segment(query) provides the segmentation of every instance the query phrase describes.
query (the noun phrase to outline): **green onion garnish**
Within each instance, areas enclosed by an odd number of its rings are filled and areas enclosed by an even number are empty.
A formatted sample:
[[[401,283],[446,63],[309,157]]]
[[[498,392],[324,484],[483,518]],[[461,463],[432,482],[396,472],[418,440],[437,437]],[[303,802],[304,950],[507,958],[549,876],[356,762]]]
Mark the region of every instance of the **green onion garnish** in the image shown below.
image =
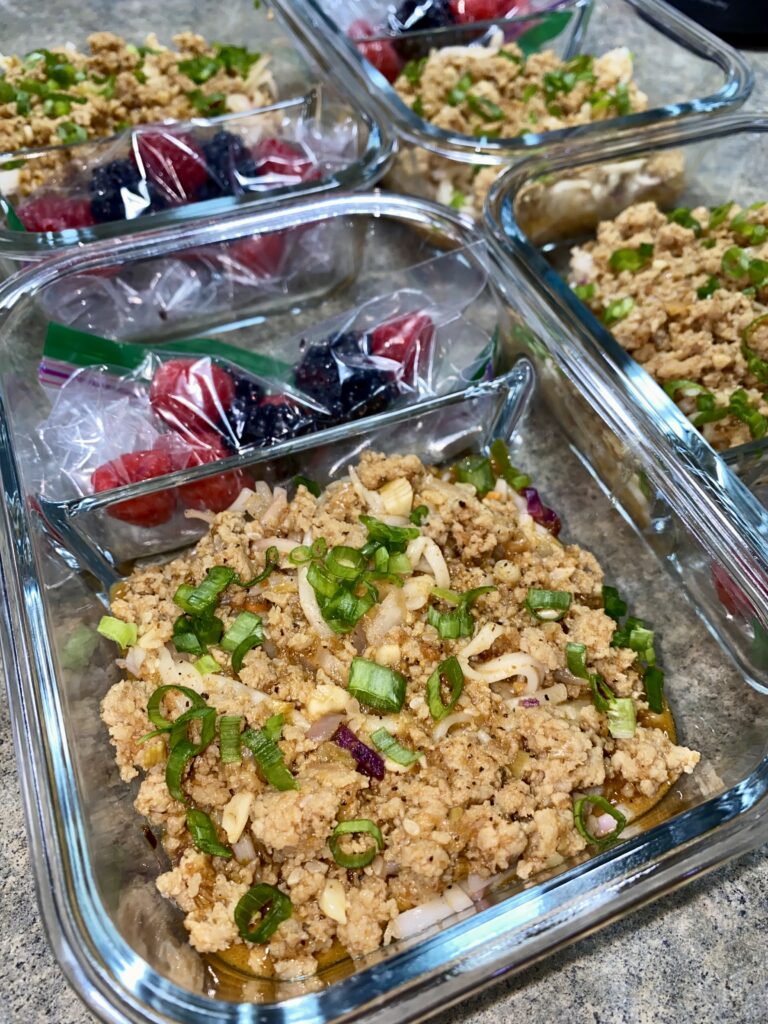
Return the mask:
[[[619,698],[615,697],[609,704],[606,712],[610,734],[616,739],[630,739],[634,737],[636,730],[636,718],[634,702],[630,697]]]
[[[390,526],[368,515],[360,515],[360,520],[367,529],[369,541],[384,545],[390,553],[400,553],[405,552],[408,543],[422,534],[417,527]]]
[[[165,776],[167,787],[172,797],[183,804],[187,804],[187,799],[182,789],[182,778],[189,762],[208,747],[214,738],[216,721],[216,709],[207,707],[193,707],[178,718],[173,724],[169,745],[169,751]],[[199,720],[201,724],[201,740],[196,744],[187,738],[188,724],[194,720]]]
[[[697,297],[701,300],[711,297],[718,288],[720,288],[720,283],[717,277],[710,275],[704,285],[697,288],[696,293]]]
[[[630,297],[624,297],[613,301],[608,304],[603,313],[603,320],[606,326],[611,326],[625,318],[631,312],[635,305],[634,299]]]
[[[276,887],[261,881],[246,892],[237,903],[234,913],[234,920],[241,938],[251,943],[262,944],[268,942],[281,923],[291,917],[293,909],[290,898]],[[257,927],[252,928],[253,916],[260,912],[262,916]]]
[[[57,133],[63,144],[70,145],[86,141],[88,138],[88,133],[85,128],[72,122],[62,122],[57,127]]]
[[[589,672],[586,665],[586,645],[570,642],[566,646],[566,657],[568,670],[577,677],[583,679],[589,683],[594,705],[599,712],[606,714],[609,730],[613,737],[619,739],[631,738],[635,733],[635,709],[631,698],[618,698],[600,674]]]
[[[495,486],[495,479],[491,465],[490,460],[480,455],[468,455],[458,462],[453,468],[454,478],[459,482],[472,484],[475,488],[479,498],[484,497]]]
[[[419,752],[415,752],[401,745],[397,739],[383,727],[373,732],[370,738],[377,749],[386,757],[403,766],[410,766],[423,755]]]
[[[321,494],[321,488],[319,484],[305,476],[299,475],[294,477],[293,481],[296,488],[303,485],[309,493],[313,495],[315,498],[319,498]]]
[[[575,827],[587,843],[603,848],[614,842],[619,836],[626,826],[626,817],[604,797],[596,795],[580,797],[574,802],[573,811]],[[589,812],[589,806],[609,815],[617,822],[615,829],[605,835],[598,837],[594,836],[588,829],[586,823],[586,816]]]
[[[626,614],[628,609],[627,603],[621,599],[617,588],[610,586],[603,586],[602,591],[603,607],[607,615],[618,622],[620,618]]]
[[[227,652],[234,652],[243,641],[255,633],[261,633],[261,642],[263,638],[262,622],[259,615],[246,611],[240,613],[221,639],[220,647]]]
[[[262,631],[257,630],[243,640],[235,649],[232,654],[231,661],[232,669],[236,676],[239,676],[241,670],[244,657],[250,650],[264,642],[264,635]]]
[[[184,584],[179,587],[174,596],[174,602],[186,612],[191,615],[198,616],[211,612],[217,604],[219,595],[236,578],[236,572],[231,568],[224,566],[215,566],[207,571],[206,578],[196,587]]]
[[[768,430],[768,419],[760,412],[758,408],[750,403],[746,391],[738,388],[729,398],[728,411],[749,427],[751,437],[757,439],[763,437]]]
[[[626,270],[636,272],[648,265],[653,257],[654,247],[647,243],[642,243],[636,248],[622,248],[613,252],[609,259],[609,267],[616,273]]]
[[[179,685],[170,684],[161,686],[154,690],[147,703],[147,717],[159,732],[172,730],[174,722],[164,717],[159,709],[164,696],[170,692],[178,692],[184,695],[190,702],[193,708],[203,708],[207,706],[205,701],[195,690]]]
[[[547,590],[543,589],[529,588],[525,602],[525,607],[533,614],[536,619],[543,621],[558,621],[562,619],[570,608],[572,597],[570,592]]]
[[[281,737],[283,727],[285,720],[284,715],[280,713],[271,716],[267,719],[262,727],[264,734],[272,741],[276,743]]]
[[[429,514],[429,508],[425,505],[419,505],[412,510],[409,516],[410,521],[417,526],[420,526]]]
[[[221,62],[212,57],[204,55],[201,55],[194,58],[178,62],[178,70],[183,74],[190,78],[195,84],[203,84],[215,75],[221,67]]]
[[[194,661],[194,666],[201,675],[219,672],[221,667],[216,660],[210,654],[206,654]]]
[[[403,68],[401,73],[412,85],[416,85],[420,83],[424,68],[428,59],[426,56],[419,59],[408,61]]]
[[[538,93],[539,87],[534,83],[526,85],[523,91],[522,98],[522,103],[527,103],[532,97]]]
[[[502,120],[504,116],[503,110],[495,103],[484,97],[468,94],[466,100],[468,106],[472,112],[486,121],[492,122]]]
[[[472,589],[462,594],[434,587],[431,594],[455,606],[450,612],[440,612],[433,604],[429,608],[427,614],[427,622],[437,630],[440,638],[453,640],[458,638],[471,636],[474,630],[474,621],[470,610],[478,597],[485,593],[495,590],[496,586],[485,586]]]
[[[737,246],[731,246],[724,253],[721,260],[721,266],[723,271],[727,276],[737,279],[743,277],[749,271],[750,258],[748,253],[743,249]]]
[[[331,548],[326,557],[325,565],[331,574],[338,579],[350,581],[357,580],[367,565],[367,560],[360,550],[347,546],[336,546]],[[382,548],[376,552],[377,557],[380,551],[384,553],[385,567],[388,560],[386,550]]]
[[[768,327],[768,313],[759,316],[749,323],[742,333],[742,354],[747,364],[748,371],[754,375],[763,386],[768,386],[768,362],[759,357],[749,344],[753,334],[762,326]]]
[[[241,762],[241,729],[243,722],[243,716],[224,715],[219,718],[219,737],[220,757],[223,764],[237,763]]]
[[[466,202],[466,196],[461,190],[454,189],[450,198],[449,205],[452,209],[461,210]]]
[[[279,567],[280,556],[277,547],[269,546],[265,553],[265,568],[259,573],[251,579],[247,581],[243,581],[234,577],[233,582],[244,589],[248,589],[266,580],[273,571]]]
[[[340,822],[333,830],[328,840],[328,845],[334,858],[339,865],[348,869],[364,868],[372,862],[378,853],[384,849],[384,841],[381,831],[377,825],[369,819],[357,819]],[[370,835],[374,841],[368,850],[359,854],[348,854],[343,852],[340,845],[341,837],[345,835],[363,835]]]
[[[215,827],[209,816],[201,810],[190,808],[187,812],[186,822],[192,841],[196,848],[205,853],[225,858],[232,858],[232,850],[219,842]]]
[[[349,692],[361,704],[383,714],[398,712],[402,709],[406,693],[406,680],[404,676],[392,669],[361,657],[355,657],[352,661],[349,674],[348,687]]]
[[[288,559],[291,564],[299,566],[307,563],[312,560],[312,551],[307,545],[299,545],[291,550],[288,556]]]
[[[122,649],[125,649],[136,644],[138,637],[138,633],[136,624],[126,622],[118,618],[111,616],[103,616],[100,621],[97,627],[97,632],[103,636],[119,644]]]
[[[693,230],[697,236],[701,233],[702,229],[701,223],[692,215],[690,208],[680,207],[671,211],[666,214],[667,221],[671,223],[676,223],[686,228]]]
[[[513,466],[510,460],[507,447],[502,439],[496,438],[490,446],[490,461],[492,470],[496,477],[505,481],[513,490],[520,491],[531,485],[531,478]]]
[[[701,394],[711,396],[711,392],[701,385],[693,381],[683,379],[679,380],[668,381],[663,387],[668,396],[674,399],[677,392],[681,391],[684,397],[691,397]]]
[[[664,672],[656,667],[648,667],[645,671],[643,678],[646,696],[650,710],[657,714],[662,714],[664,707],[663,687],[664,683]]]
[[[714,230],[725,221],[734,202],[730,201],[722,205],[710,207],[710,215],[707,230]]]
[[[594,282],[581,285],[575,285],[572,289],[574,293],[581,301],[586,302],[594,297],[596,290],[596,286]]]
[[[762,287],[768,277],[768,261],[757,258],[750,259],[748,271],[750,280],[755,287]]]
[[[462,693],[464,684],[464,675],[456,656],[451,656],[439,664],[427,681],[426,688],[428,708],[433,719],[438,721],[447,716],[455,707]],[[442,685],[450,688],[450,698],[447,704],[442,701]]]
[[[251,751],[258,766],[266,781],[276,789],[283,791],[298,789],[300,785],[285,764],[282,752],[275,741],[262,729],[246,729],[241,736],[241,740]]]
[[[460,77],[457,83],[449,92],[446,98],[446,102],[452,106],[457,106],[464,102],[467,94],[473,83],[472,77],[468,72]]]

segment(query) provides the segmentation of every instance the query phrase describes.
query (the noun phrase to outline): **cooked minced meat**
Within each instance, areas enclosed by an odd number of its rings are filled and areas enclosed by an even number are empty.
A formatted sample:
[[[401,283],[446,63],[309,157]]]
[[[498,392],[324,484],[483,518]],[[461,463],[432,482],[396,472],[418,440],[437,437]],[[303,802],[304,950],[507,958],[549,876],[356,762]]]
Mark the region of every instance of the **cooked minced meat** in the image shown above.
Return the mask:
[[[109,32],[97,32],[88,38],[90,53],[81,53],[69,45],[20,56],[0,56],[0,152],[6,154],[33,148],[106,137],[134,125],[243,111],[270,103],[275,99],[275,86],[268,68],[269,58],[241,47],[210,44],[201,36],[187,31],[174,37],[175,50],[162,46],[152,34],[140,48]],[[21,192],[28,192],[37,181],[26,182],[22,169]],[[32,163],[35,177],[44,171],[41,160]]]
[[[489,46],[454,46],[432,51],[426,59],[408,64],[394,85],[406,105],[437,127],[455,134],[506,139],[528,133],[541,133],[594,122],[646,109],[647,99],[632,80],[632,57],[627,48],[616,48],[599,57],[581,55],[564,62],[550,49],[525,57],[516,43],[504,43],[501,33]],[[438,199],[468,213],[479,214],[488,189],[499,173],[499,167],[479,168],[451,161],[423,149],[402,154],[393,175],[416,174],[429,182]]]
[[[662,385],[716,448],[726,449],[765,435],[768,424],[768,361],[768,326],[759,321],[768,311],[768,206],[758,203],[745,209],[732,202],[718,207],[679,208],[665,214],[654,201],[632,205],[613,220],[600,223],[595,241],[573,249],[571,256],[571,284],[609,328],[624,348]]]
[[[193,551],[169,563],[135,571],[111,602],[114,616],[137,627],[138,639],[119,662],[125,673],[102,703],[123,780],[142,775],[135,806],[162,835],[173,868],[158,878],[158,889],[182,909],[192,945],[202,953],[224,953],[245,943],[253,972],[287,979],[313,973],[332,949],[360,956],[415,929],[406,912],[448,893],[446,907],[472,905],[465,892],[503,871],[524,879],[582,853],[588,845],[573,816],[578,796],[606,794],[630,818],[633,800],[656,800],[681,773],[692,771],[700,755],[676,744],[648,706],[635,651],[611,644],[617,623],[603,611],[602,571],[590,552],[560,542],[528,514],[525,500],[499,478],[481,501],[474,486],[428,469],[415,457],[367,454],[351,474],[316,498],[302,485],[289,503],[285,490],[262,485],[212,520],[210,530]],[[226,848],[212,856],[190,834],[185,806],[169,792],[169,732],[154,733],[146,706],[159,685],[184,685],[218,715],[234,717],[244,740],[239,758],[224,764],[219,731],[178,776],[187,805],[210,816],[212,839]],[[244,611],[260,618],[263,637],[244,657],[238,680],[220,643],[209,641],[214,667],[179,652],[180,606],[215,567],[228,567],[248,583],[270,562],[279,563],[261,583],[243,587],[233,581],[218,594],[216,612],[227,631]],[[382,575],[359,577],[354,593],[371,594],[363,580],[374,581],[378,598],[366,612],[334,611],[312,581],[312,565],[323,575],[336,557],[359,571],[370,560]],[[291,914],[262,942],[248,942],[234,916],[253,886],[276,886]],[[583,645],[589,672],[599,674],[632,715],[626,738],[614,738],[608,717],[592,703],[589,682],[567,670],[566,644]],[[524,604],[532,588],[568,594],[569,608],[539,618]],[[352,683],[353,665],[382,673],[388,709]],[[171,721],[191,706],[183,692],[170,689],[163,695],[162,712]],[[595,804],[587,820],[592,836],[606,836],[617,823]],[[278,778],[250,750],[270,734]],[[367,830],[332,840],[341,823],[363,819]],[[383,729],[400,745],[376,762]],[[356,854],[367,863],[353,870],[343,865]],[[428,691],[428,680],[440,665],[436,690]],[[443,663],[452,655],[458,660],[451,672]],[[482,588],[463,604],[459,595]]]

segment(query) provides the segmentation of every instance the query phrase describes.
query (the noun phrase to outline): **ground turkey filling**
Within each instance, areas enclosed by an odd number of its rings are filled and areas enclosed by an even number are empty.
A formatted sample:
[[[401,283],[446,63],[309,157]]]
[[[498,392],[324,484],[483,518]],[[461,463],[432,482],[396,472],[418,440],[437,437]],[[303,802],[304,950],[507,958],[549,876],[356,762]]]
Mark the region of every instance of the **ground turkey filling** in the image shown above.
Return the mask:
[[[564,545],[527,515],[525,501],[502,480],[480,501],[472,484],[456,483],[424,467],[417,457],[370,455],[317,499],[302,485],[291,502],[282,488],[241,495],[237,509],[218,514],[195,550],[167,564],[134,572],[111,603],[113,615],[137,625],[138,639],[119,662],[126,672],[102,703],[123,780],[143,775],[134,806],[162,835],[173,868],[158,878],[158,889],[183,911],[192,946],[205,954],[245,944],[233,917],[238,901],[258,882],[276,886],[291,900],[292,913],[264,944],[247,943],[249,968],[258,974],[289,978],[311,974],[333,948],[362,955],[407,931],[399,915],[461,885],[511,870],[522,880],[585,850],[587,844],[574,823],[573,805],[579,794],[606,792],[619,806],[660,796],[682,772],[691,772],[700,755],[674,743],[647,709],[634,651],[610,646],[616,623],[602,610],[602,572],[594,556],[576,545]],[[182,784],[188,803],[210,815],[220,843],[231,844],[233,857],[212,856],[195,848],[186,824],[186,807],[171,796],[166,782],[167,734],[142,740],[152,729],[146,703],[158,686],[175,682],[197,691],[219,715],[242,716],[242,725],[255,730],[280,713],[279,750],[298,787],[283,791],[268,784],[245,745],[238,763],[222,764],[218,735],[189,765]],[[307,598],[306,566],[297,568],[287,558],[293,547],[324,538],[330,546],[362,547],[368,539],[361,513],[410,528],[409,512],[423,505],[428,510],[406,552],[412,567],[401,586],[379,579],[379,600],[349,634],[335,634],[318,615],[317,599]],[[211,646],[221,671],[202,675],[171,641],[179,609],[172,599],[180,584],[199,585],[213,566],[228,566],[248,581],[264,567],[266,549],[277,546],[281,563],[264,582],[247,589],[232,584],[222,592],[217,612],[226,628],[246,609],[261,616],[265,642],[247,653],[236,681],[228,653]],[[590,672],[600,672],[617,696],[634,700],[639,725],[630,739],[613,739],[584,682],[566,670],[567,642],[585,644]],[[354,698],[346,687],[355,656],[393,669],[406,679],[400,713],[378,714]],[[340,722],[370,748],[382,727],[420,758],[407,768],[386,757],[381,780],[362,773],[352,755],[333,741]],[[327,839],[340,822],[367,818],[381,830],[383,848],[367,866],[351,871],[337,864]],[[426,618],[430,604],[449,609],[431,593],[436,584],[459,593],[489,585],[470,608],[470,635],[444,640]],[[426,699],[426,680],[448,655],[456,655],[464,676],[463,691],[449,715],[435,722]],[[573,596],[563,621],[538,621],[524,604],[530,587],[566,591]],[[183,694],[169,690],[161,708],[173,720],[190,706]],[[346,854],[368,850],[370,836],[344,837]],[[614,827],[591,818],[594,835]]]
[[[528,133],[542,133],[589,123],[646,109],[647,98],[632,81],[632,56],[627,48],[618,48],[598,57],[579,55],[564,63],[551,49],[525,57],[516,43],[503,43],[502,34],[489,46],[456,46],[432,51],[428,58],[408,64],[394,85],[406,105],[437,127],[455,134],[494,138],[509,138]],[[449,161],[425,150],[405,150],[395,171],[427,178],[439,200],[471,214],[479,214],[487,191],[500,171],[498,167],[481,167]]]
[[[768,320],[762,320],[768,313],[768,206],[760,203],[745,209],[732,202],[718,207],[679,208],[664,214],[653,201],[631,205],[613,220],[599,224],[596,240],[572,250],[569,276],[573,287],[610,329],[620,343],[661,384],[716,448],[723,450],[765,435],[768,424]]]

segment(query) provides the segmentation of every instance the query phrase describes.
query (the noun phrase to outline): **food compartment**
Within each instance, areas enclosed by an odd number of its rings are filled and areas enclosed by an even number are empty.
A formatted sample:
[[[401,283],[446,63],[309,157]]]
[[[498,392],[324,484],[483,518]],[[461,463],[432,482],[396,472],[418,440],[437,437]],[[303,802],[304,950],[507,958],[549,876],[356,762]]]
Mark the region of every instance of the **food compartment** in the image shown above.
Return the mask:
[[[434,5],[425,10],[422,29],[418,16],[424,5],[415,6],[411,17],[398,16],[393,5],[382,4],[366,24],[380,27],[365,37],[358,21],[346,26],[347,40],[336,26],[345,24],[323,0],[303,0],[301,22],[316,24],[335,47],[342,61],[331,73],[366,89],[373,109],[385,111],[408,144],[403,145],[387,180],[392,188],[437,199],[477,218],[499,168],[524,156],[525,152],[582,136],[596,138],[709,109],[740,104],[751,90],[751,72],[741,57],[682,16],[651,0],[610,0],[517,6],[508,17],[475,24],[450,22],[452,5]],[[282,14],[297,33],[303,32],[299,17],[277,2]]]
[[[43,46],[24,52],[24,36],[8,38],[6,47],[19,46],[19,54],[5,57],[2,101],[8,110],[7,130],[0,142],[0,188],[3,214],[0,232],[0,253],[13,262],[24,256],[34,259],[66,246],[226,210],[237,204],[262,206],[284,196],[343,187],[356,188],[374,182],[387,162],[392,142],[368,116],[348,106],[303,56],[267,10],[238,4],[213,30],[209,4],[199,4],[198,20],[174,8],[153,21],[148,11],[145,24],[157,25],[157,33],[135,41],[135,22],[110,19],[110,32],[95,32],[73,16],[71,39],[88,38],[89,43]],[[224,42],[227,27],[238,43]],[[210,28],[217,42],[203,34]]]
[[[572,307],[584,329],[633,377],[640,378],[662,416],[673,416],[672,403],[737,470],[758,476],[768,427],[764,325],[766,253],[762,190],[755,162],[766,149],[765,126],[759,121],[742,116],[711,127],[670,132],[650,148],[639,143],[602,147],[597,163],[589,153],[514,173],[498,185],[488,213],[502,242],[547,268],[547,291]]]

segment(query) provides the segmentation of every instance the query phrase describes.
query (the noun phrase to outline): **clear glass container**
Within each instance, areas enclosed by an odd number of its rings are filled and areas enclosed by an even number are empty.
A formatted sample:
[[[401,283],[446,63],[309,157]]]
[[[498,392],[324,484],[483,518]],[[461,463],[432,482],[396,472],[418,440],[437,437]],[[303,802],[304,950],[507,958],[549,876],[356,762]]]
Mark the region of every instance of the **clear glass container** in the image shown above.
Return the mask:
[[[704,760],[623,843],[581,863],[568,862],[526,884],[502,884],[476,907],[359,961],[342,961],[309,983],[274,985],[202,961],[186,947],[179,915],[153,889],[163,859],[146,841],[132,805],[133,794],[118,778],[98,707],[117,670],[107,641],[100,641],[87,670],[71,667],[64,648],[75,627],[94,627],[102,613],[107,590],[134,556],[160,558],[195,539],[147,530],[141,544],[107,513],[119,500],[212,476],[221,466],[204,466],[100,495],[57,504],[42,500],[21,463],[24,445],[23,390],[40,355],[45,291],[83,270],[75,254],[64,254],[6,284],[0,292],[0,404],[2,508],[2,652],[42,921],[65,972],[89,1007],[107,1022],[239,1024],[378,1020],[392,1023],[423,1018],[768,838],[768,712],[765,647],[768,600],[768,555],[765,514],[747,489],[685,424],[660,412],[638,374],[624,374],[579,324],[573,308],[567,325],[520,269],[483,253],[498,295],[487,295],[487,318],[497,321],[500,295],[511,317],[505,358],[511,361],[523,346],[530,356],[498,378],[356,423],[259,452],[245,452],[226,463],[278,481],[309,465],[320,480],[337,475],[364,447],[411,451],[439,463],[485,446],[495,436],[509,438],[513,457],[563,519],[563,537],[591,549],[635,612],[655,624],[669,698],[683,742],[700,749]],[[371,273],[405,273],[422,252],[465,243],[475,236],[450,212],[397,197],[351,196],[251,216],[231,217],[203,226],[203,239],[218,244],[261,230],[295,226],[296,218],[344,215],[339,224],[363,218],[371,245],[356,277],[340,285],[339,301],[345,304]],[[91,269],[162,256],[190,243],[178,230],[125,240],[119,252],[98,243],[80,259]],[[316,315],[297,298],[289,319]],[[279,337],[287,320],[279,315],[264,324]]]
[[[509,171],[495,184],[485,213],[497,246],[507,255],[523,263],[535,277],[541,298],[578,325],[578,337],[589,336],[651,402],[659,416],[668,420],[671,429],[685,435],[697,433],[667,394],[616,341],[610,332],[574,294],[565,279],[571,247],[592,236],[599,221],[615,217],[631,203],[654,199],[662,209],[720,205],[732,200],[745,207],[765,200],[766,191],[760,169],[768,155],[768,120],[750,115],[736,115],[712,122],[670,126],[642,139],[612,142],[528,161]],[[728,449],[722,458],[765,498],[764,481],[768,440],[764,438]],[[711,465],[707,443],[699,434],[695,441],[705,467]]]
[[[342,99],[309,56],[284,29],[268,7],[241,0],[222,6],[208,0],[174,1],[160,6],[146,2],[116,5],[104,2],[58,5],[55,27],[47,30],[49,7],[40,0],[31,0],[23,5],[2,8],[3,53],[23,55],[35,49],[70,45],[87,53],[87,37],[94,32],[109,31],[141,45],[148,33],[154,33],[162,44],[172,46],[172,36],[190,30],[213,42],[232,43],[270,56],[269,69],[275,82],[276,102],[266,107],[183,122],[163,122],[204,139],[223,129],[246,140],[272,134],[291,140],[304,138],[318,159],[318,171],[309,181],[279,183],[269,188],[189,202],[145,215],[53,231],[24,230],[14,215],[0,217],[0,275],[6,277],[28,263],[70,247],[203,218],[235,208],[255,210],[292,198],[340,189],[352,190],[369,188],[382,176],[392,157],[394,144],[390,130],[373,116]],[[21,159],[33,177],[39,164],[42,176],[52,155],[66,154],[72,171],[51,180],[54,193],[66,198],[88,198],[82,168],[129,154],[135,139],[128,131],[109,140],[0,152],[0,188],[6,196]]]
[[[597,56],[617,47],[627,47],[633,55],[633,79],[648,98],[647,110],[546,133],[526,133],[513,138],[493,138],[462,135],[437,127],[416,114],[399,96],[394,87],[360,53],[345,33],[351,20],[362,14],[381,25],[396,5],[383,0],[355,8],[329,0],[273,0],[281,16],[330,76],[394,127],[404,141],[386,184],[397,189],[435,199],[440,180],[446,179],[465,196],[462,211],[480,214],[482,202],[469,200],[473,184],[466,167],[504,167],[532,153],[563,143],[619,135],[632,137],[651,124],[675,122],[687,116],[735,108],[748,98],[753,82],[751,67],[742,55],[660,0],[563,0],[556,4],[540,2],[530,7],[541,12],[490,22],[403,33],[397,37],[383,33],[377,39],[406,41],[421,52],[485,40],[495,25],[512,40],[529,31],[531,53],[550,48],[563,60],[584,52]],[[425,152],[447,158],[442,162]]]

